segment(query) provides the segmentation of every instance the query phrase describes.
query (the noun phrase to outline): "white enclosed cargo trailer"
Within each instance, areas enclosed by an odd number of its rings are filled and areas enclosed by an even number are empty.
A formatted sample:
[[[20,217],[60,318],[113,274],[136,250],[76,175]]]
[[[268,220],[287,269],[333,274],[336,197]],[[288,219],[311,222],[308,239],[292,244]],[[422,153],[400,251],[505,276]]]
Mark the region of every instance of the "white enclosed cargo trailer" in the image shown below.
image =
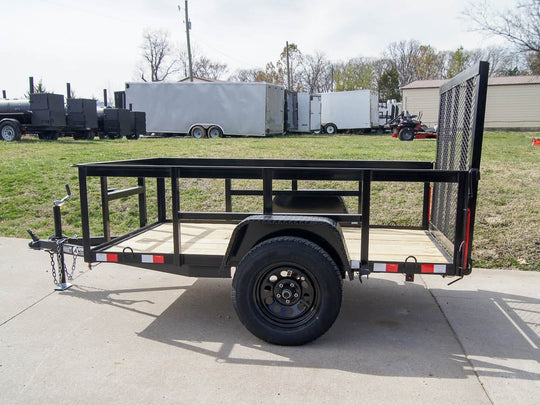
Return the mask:
[[[348,130],[368,130],[378,127],[378,97],[377,92],[370,90],[356,90],[354,91],[349,91],[325,93],[321,93],[321,123],[322,127],[326,133],[331,134],[341,131]]]
[[[263,83],[210,82],[206,83],[126,83],[126,104],[134,110],[146,112],[147,133],[186,134],[199,138],[206,137],[218,137],[223,135],[250,136],[261,136],[282,134],[284,123],[284,89],[280,86]]]
[[[320,95],[316,94],[302,93],[286,91],[286,119],[285,128],[287,132],[296,132],[305,133],[317,131],[320,131],[321,127],[321,106]]]

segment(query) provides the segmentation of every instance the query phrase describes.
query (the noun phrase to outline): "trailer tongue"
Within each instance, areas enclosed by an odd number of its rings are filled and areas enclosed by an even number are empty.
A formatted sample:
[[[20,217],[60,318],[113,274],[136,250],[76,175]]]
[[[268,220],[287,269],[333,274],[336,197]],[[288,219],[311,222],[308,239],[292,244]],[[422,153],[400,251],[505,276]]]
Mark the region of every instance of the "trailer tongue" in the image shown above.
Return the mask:
[[[232,294],[234,306],[241,321],[255,335],[269,342],[284,345],[304,344],[319,337],[329,329],[339,313],[342,297],[342,280],[374,273],[402,273],[409,282],[419,273],[461,277],[471,273],[471,256],[486,98],[488,63],[482,62],[443,85],[441,92],[436,162],[311,160],[161,158],[78,164],[82,230],[83,238],[67,238],[62,235],[60,216],[55,214],[56,237],[44,241],[34,235],[29,247],[45,250],[57,257],[61,280],[55,280],[59,288],[67,288],[65,253],[83,257],[87,263],[111,262],[193,277],[233,277]],[[378,226],[371,221],[371,188],[377,182],[407,182],[417,185],[423,194],[420,223],[413,227]],[[186,212],[180,208],[186,179],[201,179],[222,182],[224,211],[219,212]],[[128,234],[113,237],[110,228],[111,200],[136,196],[139,227]],[[101,202],[103,236],[91,235],[90,204],[96,200]],[[252,212],[233,211],[233,198],[258,197],[261,203],[260,210]],[[131,179],[131,186],[120,190],[109,189],[109,180]],[[336,189],[302,188],[298,184],[310,185],[318,182],[333,183]],[[343,198],[355,199],[355,212],[349,212]],[[96,193],[88,183],[99,179],[100,191]],[[155,210],[148,210],[149,202],[155,203]],[[247,186],[254,181],[263,187]]]

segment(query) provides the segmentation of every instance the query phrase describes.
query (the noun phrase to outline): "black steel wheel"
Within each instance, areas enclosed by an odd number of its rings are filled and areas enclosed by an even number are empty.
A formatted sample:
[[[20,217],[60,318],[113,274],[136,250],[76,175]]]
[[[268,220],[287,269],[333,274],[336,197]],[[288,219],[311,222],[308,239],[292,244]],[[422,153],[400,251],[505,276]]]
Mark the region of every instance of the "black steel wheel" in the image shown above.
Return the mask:
[[[412,141],[414,138],[415,134],[413,129],[409,127],[404,127],[406,128],[402,128],[399,133],[399,139],[403,141]]]
[[[327,124],[325,127],[325,133],[330,134],[336,134],[337,132],[337,126],[334,124]]]
[[[5,141],[19,141],[21,138],[21,128],[18,122],[7,121],[0,124],[0,131],[1,139]]]
[[[339,314],[342,298],[342,278],[335,263],[325,250],[313,242],[297,237],[276,237],[263,242],[253,248],[240,262],[235,273],[232,285],[232,297],[234,306],[240,320],[251,333],[265,341],[281,345],[298,345],[307,343],[321,336],[330,328]]]

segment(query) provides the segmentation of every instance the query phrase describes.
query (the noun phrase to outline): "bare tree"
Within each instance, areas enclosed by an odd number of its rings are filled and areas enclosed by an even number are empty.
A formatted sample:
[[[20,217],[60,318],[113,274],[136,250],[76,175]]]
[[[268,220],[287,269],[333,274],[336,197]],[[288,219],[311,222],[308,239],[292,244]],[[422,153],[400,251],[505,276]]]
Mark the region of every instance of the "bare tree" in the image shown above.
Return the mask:
[[[301,87],[303,91],[311,93],[327,92],[332,90],[332,65],[326,58],[324,54],[320,52],[316,52],[315,55],[304,55],[301,61],[300,72]]]
[[[416,78],[416,67],[415,63],[418,59],[420,44],[417,40],[411,40],[409,41],[403,41],[392,43],[389,45],[386,51],[386,55],[392,62],[399,75],[400,86],[404,86],[417,79]]]
[[[193,66],[193,74],[197,77],[216,80],[221,78],[223,74],[227,71],[227,65],[212,61],[208,57],[202,56],[195,59]]]
[[[485,0],[473,4],[462,13],[470,18],[474,25],[475,29],[503,38],[510,42],[517,50],[526,54],[525,59],[529,72],[533,74],[540,74],[540,0],[526,0],[518,1],[516,6],[510,9],[500,10],[494,10],[492,6]],[[517,65],[509,69],[510,73],[520,70]]]
[[[228,80],[230,81],[245,82],[254,82],[256,79],[260,71],[260,69],[241,69],[236,71],[230,76]]]
[[[431,45],[423,45],[414,39],[408,41],[402,41],[398,43],[391,43],[386,50],[385,54],[391,61],[399,75],[400,87],[404,86],[416,80],[424,80],[442,78],[444,74],[445,63],[445,54],[437,52]]]
[[[227,70],[227,65],[214,61],[203,55],[198,54],[197,50],[193,46],[191,50],[192,56],[192,68],[194,77],[216,80],[221,79]],[[183,49],[178,54],[178,63],[185,77],[188,77],[188,70],[189,62],[187,50]]]
[[[485,0],[473,4],[462,13],[470,18],[478,30],[494,35],[503,37],[514,45],[521,51],[527,51],[540,52],[540,0],[525,0],[517,2],[517,6],[510,9],[501,10],[497,11]]]
[[[522,71],[526,69],[527,62],[524,54],[520,53],[512,52],[512,50],[507,48],[495,46],[491,47],[476,49],[464,52],[468,57],[469,64],[473,64],[481,60],[489,61],[490,67],[490,76],[503,76],[508,75],[508,73],[517,68],[517,70]]]
[[[143,35],[142,53],[143,63],[140,69],[141,79],[145,82],[149,80],[153,82],[157,82],[162,81],[178,71],[177,66],[177,62],[174,58],[172,48],[170,44],[168,32],[160,30],[146,30]],[[150,79],[144,76],[150,71]]]

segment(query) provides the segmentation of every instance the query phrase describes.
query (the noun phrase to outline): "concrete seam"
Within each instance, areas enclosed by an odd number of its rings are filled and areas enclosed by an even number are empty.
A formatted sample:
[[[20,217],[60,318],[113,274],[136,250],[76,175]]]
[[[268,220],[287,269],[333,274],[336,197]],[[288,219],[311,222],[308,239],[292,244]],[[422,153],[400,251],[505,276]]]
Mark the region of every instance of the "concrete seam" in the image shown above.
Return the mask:
[[[444,318],[452,333],[454,337],[458,343],[461,349],[467,360],[467,361],[486,396],[490,403],[494,405],[495,403],[489,394],[481,379],[479,374],[476,369],[465,348],[465,347],[443,309],[440,304],[440,303],[432,291],[427,285],[423,277],[421,277],[423,285],[429,292]]]
[[[22,310],[10,318],[5,321],[1,323],[0,322],[0,327],[1,327],[17,317],[25,312],[38,304],[47,298],[55,293],[55,291],[53,291],[27,307]]]

